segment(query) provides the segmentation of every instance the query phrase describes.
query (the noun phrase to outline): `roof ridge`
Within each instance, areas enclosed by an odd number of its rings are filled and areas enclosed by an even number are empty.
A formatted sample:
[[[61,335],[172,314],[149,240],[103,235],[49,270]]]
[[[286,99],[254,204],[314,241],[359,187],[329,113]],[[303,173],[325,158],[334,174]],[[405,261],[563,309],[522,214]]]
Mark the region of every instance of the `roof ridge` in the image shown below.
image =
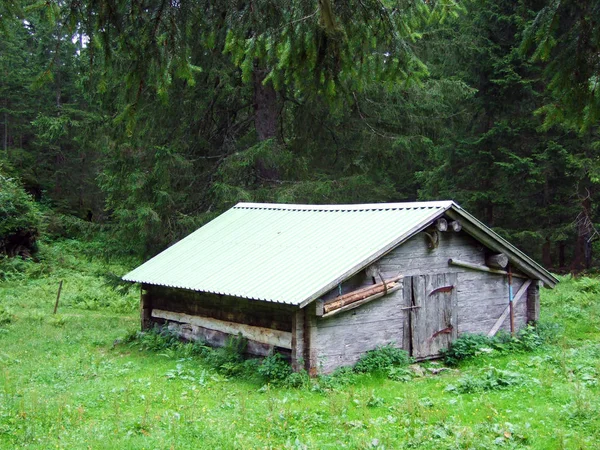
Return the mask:
[[[232,208],[237,209],[281,210],[296,211],[311,211],[324,212],[329,211],[342,212],[346,211],[350,212],[363,211],[403,210],[420,209],[436,209],[447,208],[455,203],[450,200],[445,201],[402,202],[394,203],[379,203],[357,204],[299,204],[277,203],[262,203],[240,202]]]

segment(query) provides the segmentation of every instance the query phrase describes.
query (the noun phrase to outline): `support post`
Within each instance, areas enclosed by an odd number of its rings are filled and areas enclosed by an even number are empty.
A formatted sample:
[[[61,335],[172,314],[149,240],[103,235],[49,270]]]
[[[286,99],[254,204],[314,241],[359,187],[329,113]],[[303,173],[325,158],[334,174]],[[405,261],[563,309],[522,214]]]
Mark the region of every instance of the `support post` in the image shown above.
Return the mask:
[[[305,363],[304,354],[304,315],[305,313],[304,309],[298,309],[292,316],[292,352],[291,357],[293,370],[297,372],[304,368]]]
[[[536,280],[528,287],[527,298],[527,322],[530,323],[539,321],[540,305],[540,281]]]
[[[141,329],[142,331],[150,329],[152,325],[151,315],[152,309],[152,304],[151,297],[150,293],[146,290],[144,285],[141,283],[140,290],[140,313]]]
[[[318,371],[317,360],[318,355],[316,346],[317,332],[317,321],[315,308],[315,304],[314,302],[304,307],[304,345],[305,367],[311,377],[317,376]]]

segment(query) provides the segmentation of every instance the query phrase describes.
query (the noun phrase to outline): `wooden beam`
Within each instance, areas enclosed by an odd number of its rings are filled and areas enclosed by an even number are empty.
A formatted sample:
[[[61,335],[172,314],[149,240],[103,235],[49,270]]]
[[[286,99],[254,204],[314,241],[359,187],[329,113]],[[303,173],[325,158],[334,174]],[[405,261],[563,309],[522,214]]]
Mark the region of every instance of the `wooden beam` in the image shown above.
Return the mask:
[[[491,268],[487,266],[458,260],[454,259],[449,259],[448,264],[466,268],[495,274],[508,276],[508,272],[504,270],[496,269]],[[513,277],[524,278],[526,279],[527,277],[522,275],[513,273]]]
[[[292,349],[292,333],[288,332],[239,323],[225,321],[207,317],[187,314],[157,309],[152,309],[152,317],[193,325],[230,334],[234,336],[241,333],[243,337],[254,341],[287,349]]]
[[[456,220],[450,222],[450,226],[454,232],[458,232],[461,231],[462,227],[460,221]]]
[[[486,265],[492,268],[499,269],[504,269],[507,267],[509,260],[505,253],[501,253],[489,255],[485,258]]]
[[[510,310],[510,305],[507,306],[500,317],[496,322],[488,334],[490,337],[495,335],[506,319],[509,314]],[[526,280],[514,297],[512,301],[513,308],[525,293],[532,282],[532,280]]]
[[[329,312],[324,314],[322,317],[324,319],[331,317],[340,313],[348,311],[356,308],[362,305],[371,301],[382,297],[386,295],[386,292],[381,292],[376,294],[375,294],[358,301],[340,307]],[[404,285],[399,283],[392,287],[387,290],[387,295],[401,288]]]

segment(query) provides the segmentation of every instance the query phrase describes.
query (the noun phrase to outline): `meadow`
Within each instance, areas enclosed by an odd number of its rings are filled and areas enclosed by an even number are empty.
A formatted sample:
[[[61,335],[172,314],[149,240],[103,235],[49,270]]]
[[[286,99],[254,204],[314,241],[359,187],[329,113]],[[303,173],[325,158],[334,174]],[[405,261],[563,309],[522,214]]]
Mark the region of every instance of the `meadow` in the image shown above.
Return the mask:
[[[299,375],[293,384],[272,381],[256,360],[232,365],[215,364],[214,354],[200,345],[180,344],[160,335],[139,336],[138,287],[119,289],[114,279],[135,265],[135,261],[101,259],[96,244],[65,240],[41,245],[38,262],[0,259],[0,448],[81,449],[253,449],[307,449],[311,448],[394,449],[412,448],[451,449],[527,448],[536,449],[597,449],[600,445],[600,278],[564,276],[556,289],[542,291],[542,315],[538,334],[544,342],[480,348],[477,355],[446,369],[440,361],[370,373],[356,373],[350,370],[311,380]],[[64,282],[57,315],[52,313],[60,280]]]

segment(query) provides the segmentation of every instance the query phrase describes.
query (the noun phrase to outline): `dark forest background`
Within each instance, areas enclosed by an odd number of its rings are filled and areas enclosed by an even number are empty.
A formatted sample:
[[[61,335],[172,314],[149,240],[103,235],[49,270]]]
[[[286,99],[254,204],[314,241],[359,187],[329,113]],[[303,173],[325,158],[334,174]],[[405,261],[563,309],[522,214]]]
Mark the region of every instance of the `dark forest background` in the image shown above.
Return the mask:
[[[593,256],[598,234],[600,179],[600,1],[519,0],[411,1],[255,0],[214,2],[198,0],[8,0],[0,4],[0,250],[11,255],[32,255],[32,242],[40,233],[48,238],[102,236],[102,252],[150,256],[240,201],[343,203],[452,199],[547,266],[558,271],[591,269],[599,263]]]

